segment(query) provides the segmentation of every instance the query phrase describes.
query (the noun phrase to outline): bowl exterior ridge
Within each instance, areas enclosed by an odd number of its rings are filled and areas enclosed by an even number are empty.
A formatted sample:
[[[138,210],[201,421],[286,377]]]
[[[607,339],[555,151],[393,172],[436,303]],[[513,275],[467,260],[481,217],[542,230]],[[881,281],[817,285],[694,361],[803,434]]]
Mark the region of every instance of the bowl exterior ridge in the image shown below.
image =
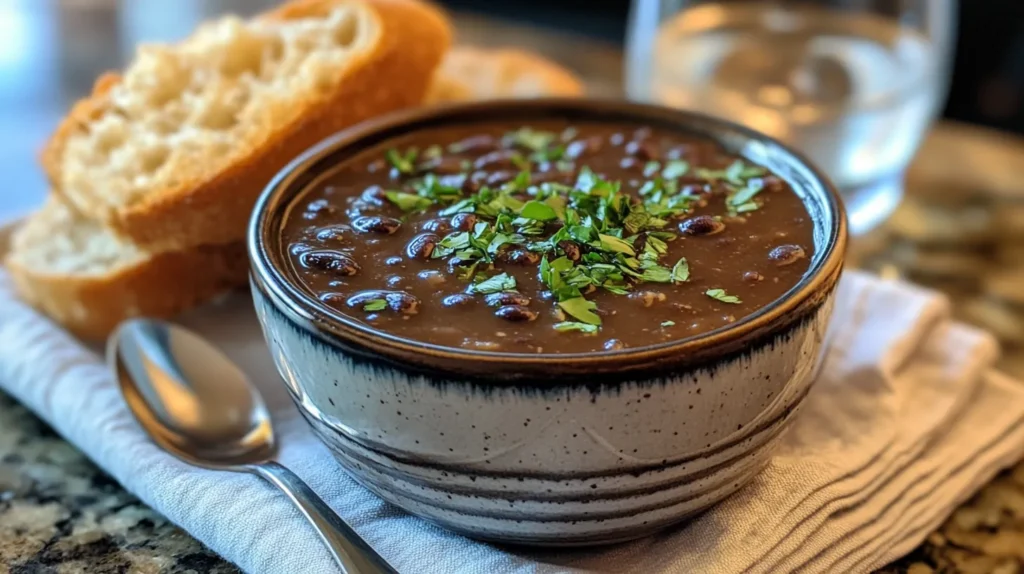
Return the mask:
[[[625,540],[682,520],[731,495],[767,465],[776,442],[808,392],[818,365],[832,304],[831,298],[758,346],[702,368],[645,380],[625,380],[600,386],[524,384],[488,387],[472,381],[440,380],[368,360],[356,360],[282,313],[254,282],[253,298],[275,363],[300,410],[349,475],[388,502],[455,531],[488,540],[545,545],[579,545]]]

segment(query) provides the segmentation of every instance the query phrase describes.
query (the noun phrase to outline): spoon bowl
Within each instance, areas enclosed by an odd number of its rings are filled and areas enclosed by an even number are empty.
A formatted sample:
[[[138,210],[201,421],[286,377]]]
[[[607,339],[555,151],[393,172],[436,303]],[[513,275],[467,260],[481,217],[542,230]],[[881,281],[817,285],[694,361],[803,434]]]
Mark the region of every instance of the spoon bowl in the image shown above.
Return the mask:
[[[108,340],[107,357],[131,412],[157,445],[185,462],[204,468],[257,474],[281,489],[304,516],[325,544],[344,574],[390,573],[396,571],[300,479],[288,469],[272,460],[276,450],[271,417],[258,391],[249,381],[242,370],[225,355],[198,335],[171,323],[148,319],[135,319],[123,322]]]
[[[165,323],[146,319],[138,319],[124,322],[110,339],[109,358],[130,409],[161,447],[187,462],[208,468],[220,468],[264,461],[275,455],[275,439],[269,414],[260,396],[242,371],[222,352],[188,330]]]

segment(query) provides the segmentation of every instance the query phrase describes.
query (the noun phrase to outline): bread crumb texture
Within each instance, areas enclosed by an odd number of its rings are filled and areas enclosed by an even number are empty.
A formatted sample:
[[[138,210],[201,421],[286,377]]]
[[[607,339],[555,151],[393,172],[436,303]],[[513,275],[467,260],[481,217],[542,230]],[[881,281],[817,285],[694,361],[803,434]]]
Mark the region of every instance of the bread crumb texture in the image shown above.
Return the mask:
[[[362,3],[321,3],[324,10],[285,20],[269,19],[244,20],[230,15],[203,25],[188,39],[179,45],[142,45],[121,79],[110,87],[94,110],[93,117],[70,134],[61,155],[60,186],[112,206],[130,205],[155,189],[169,189],[211,177],[218,170],[265,144],[278,126],[295,122],[309,100],[328,96],[355,53],[371,48],[380,32],[374,16]]]

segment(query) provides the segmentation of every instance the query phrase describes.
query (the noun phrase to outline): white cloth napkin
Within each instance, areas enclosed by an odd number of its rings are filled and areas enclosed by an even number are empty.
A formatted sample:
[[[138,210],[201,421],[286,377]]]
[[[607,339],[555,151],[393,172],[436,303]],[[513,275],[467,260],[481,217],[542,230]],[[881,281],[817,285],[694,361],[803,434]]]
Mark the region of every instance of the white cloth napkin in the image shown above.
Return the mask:
[[[597,572],[857,572],[879,567],[910,551],[956,507],[994,474],[1024,454],[1024,385],[990,369],[998,351],[990,336],[950,320],[950,308],[944,297],[903,284],[848,271],[842,280],[829,348],[821,375],[773,461],[749,486],[692,522],[634,543],[581,551],[533,551],[501,548],[465,539],[428,524],[383,503],[342,474],[333,458],[308,430],[276,377],[247,298],[240,295],[182,318],[182,322],[212,338],[249,372],[271,406],[281,437],[280,461],[292,468],[400,571],[412,573]],[[26,404],[135,494],[229,560],[254,573],[333,573],[335,568],[314,534],[282,495],[253,476],[200,470],[177,461],[149,442],[130,415],[102,359],[15,299],[8,277],[0,270],[0,386]]]

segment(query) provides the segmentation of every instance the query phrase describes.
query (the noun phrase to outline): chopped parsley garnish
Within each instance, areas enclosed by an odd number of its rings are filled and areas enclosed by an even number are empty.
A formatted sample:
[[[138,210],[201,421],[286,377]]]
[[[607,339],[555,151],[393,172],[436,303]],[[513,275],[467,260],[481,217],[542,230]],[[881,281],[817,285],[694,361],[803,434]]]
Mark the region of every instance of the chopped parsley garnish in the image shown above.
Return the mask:
[[[686,174],[689,168],[689,164],[682,160],[673,160],[668,162],[662,171],[662,177],[666,179],[676,179]]]
[[[590,325],[597,326],[601,324],[601,318],[592,311],[597,308],[597,304],[580,296],[564,300],[558,302],[558,306],[566,313],[582,322]]]
[[[738,304],[742,301],[736,296],[727,294],[725,290],[720,288],[712,288],[714,289],[709,289],[704,293],[708,296],[722,302],[732,304]]]
[[[420,152],[416,149],[386,151],[387,160],[398,173],[408,176],[401,190],[385,191],[386,199],[408,214],[436,206],[439,215],[474,214],[478,219],[471,230],[455,230],[442,237],[429,256],[434,259],[449,259],[459,278],[468,282],[467,294],[490,294],[517,290],[516,278],[504,272],[495,274],[495,263],[516,249],[515,257],[540,255],[539,278],[566,319],[554,325],[555,330],[591,334],[599,332],[602,321],[592,294],[600,290],[625,296],[641,283],[681,284],[690,281],[690,265],[685,257],[666,262],[668,243],[678,238],[669,226],[704,206],[713,192],[725,193],[725,206],[730,216],[759,209],[759,196],[767,170],[739,159],[723,169],[694,168],[676,155],[662,161],[650,160],[643,165],[644,180],[635,197],[621,191],[622,182],[608,180],[585,165],[581,166],[566,156],[566,146],[577,136],[573,129],[558,133],[525,127],[503,135],[502,142],[519,174],[499,185],[466,185],[474,165],[468,160],[462,162],[462,172],[440,176],[423,167],[442,157],[445,150],[436,144]],[[572,185],[549,181],[533,182],[535,172],[570,172],[580,167]],[[720,288],[706,289],[705,295],[724,303],[739,304],[742,300]],[[366,302],[365,311],[385,310],[387,303],[384,299]],[[675,326],[675,321],[665,320],[661,327]],[[454,144],[447,149],[459,154]],[[679,179],[692,174],[697,179]]]
[[[371,312],[382,311],[386,309],[387,303],[385,299],[372,299],[363,304],[363,310],[367,312]]]
[[[524,204],[519,213],[520,217],[533,220],[542,221],[551,221],[558,218],[556,211],[551,206],[537,200],[533,200]]]
[[[414,194],[398,191],[385,191],[385,197],[392,203],[405,212],[413,212],[425,210],[434,203],[429,198]]]
[[[690,272],[688,263],[685,257],[679,259],[672,269],[671,274],[671,280],[675,283],[679,283],[688,281]]]
[[[588,334],[592,334],[597,332],[599,328],[598,325],[578,322],[564,321],[565,322],[560,322],[554,325],[555,330],[564,332],[569,331],[576,331]]]
[[[507,291],[512,291],[516,289],[516,279],[506,273],[502,273],[478,283],[471,285],[469,289],[471,293],[485,294],[489,294]]]
[[[386,159],[392,166],[402,174],[409,174],[413,173],[415,169],[414,162],[419,151],[415,148],[409,148],[403,156],[397,149],[389,149],[386,153]]]

